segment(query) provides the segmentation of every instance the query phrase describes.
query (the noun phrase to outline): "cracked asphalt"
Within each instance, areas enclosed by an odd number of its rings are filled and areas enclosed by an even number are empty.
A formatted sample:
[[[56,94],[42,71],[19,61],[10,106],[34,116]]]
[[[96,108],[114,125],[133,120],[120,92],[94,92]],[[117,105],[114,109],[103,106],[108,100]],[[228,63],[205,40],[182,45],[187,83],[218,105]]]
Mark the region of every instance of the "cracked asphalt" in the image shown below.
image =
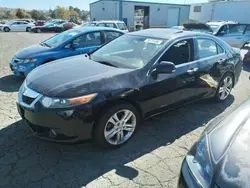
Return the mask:
[[[144,122],[130,142],[119,149],[111,151],[103,151],[93,147],[91,141],[86,141],[78,144],[70,145],[47,142],[33,137],[30,130],[20,118],[16,108],[17,92],[23,80],[13,77],[9,69],[8,64],[16,51],[24,47],[38,42],[53,35],[51,34],[7,33],[0,33],[0,188],[7,187],[30,187],[35,188],[60,187],[77,188],[81,187],[92,188],[103,188],[107,187],[112,188],[145,188],[176,187],[181,164],[184,157],[188,150],[199,137],[206,126],[211,120],[231,109],[236,107],[250,96],[250,86],[249,82],[250,71],[250,67],[245,67],[241,75],[238,85],[234,88],[231,96],[223,103],[216,103],[210,100],[206,100],[173,110],[151,119]]]

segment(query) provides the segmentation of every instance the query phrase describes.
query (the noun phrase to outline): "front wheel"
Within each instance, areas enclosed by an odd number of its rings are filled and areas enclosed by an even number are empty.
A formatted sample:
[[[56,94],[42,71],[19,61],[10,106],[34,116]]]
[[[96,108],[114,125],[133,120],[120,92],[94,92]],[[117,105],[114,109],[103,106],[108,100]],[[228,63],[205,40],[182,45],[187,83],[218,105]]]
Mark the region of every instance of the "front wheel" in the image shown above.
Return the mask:
[[[41,33],[43,31],[39,28],[37,28],[36,31],[36,33]]]
[[[226,73],[223,77],[217,89],[216,95],[215,97],[216,101],[223,101],[227,99],[230,94],[233,87],[233,75],[230,73]]]
[[[110,109],[103,114],[95,126],[93,137],[96,144],[104,148],[116,148],[128,142],[134,134],[139,122],[139,116],[137,111],[132,105],[128,104],[120,104],[110,108]]]
[[[10,30],[10,28],[6,27],[5,26],[3,30],[6,32],[9,32]]]

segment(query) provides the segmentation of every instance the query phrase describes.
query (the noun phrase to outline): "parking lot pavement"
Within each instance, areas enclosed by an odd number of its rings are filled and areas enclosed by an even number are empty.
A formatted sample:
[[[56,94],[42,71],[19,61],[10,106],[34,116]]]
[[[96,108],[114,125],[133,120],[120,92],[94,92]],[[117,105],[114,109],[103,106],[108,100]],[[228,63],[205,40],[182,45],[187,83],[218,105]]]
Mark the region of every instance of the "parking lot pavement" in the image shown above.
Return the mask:
[[[1,56],[0,83],[0,187],[85,187],[89,188],[100,187],[122,187],[127,188],[152,187],[156,188],[161,187],[176,187],[179,172],[182,160],[188,150],[200,135],[208,123],[213,119],[238,105],[250,96],[249,75],[250,77],[249,68],[245,67],[238,84],[233,91],[233,95],[223,103],[215,103],[210,100],[203,101],[174,110],[148,120],[141,126],[137,133],[129,143],[117,150],[111,151],[102,151],[93,147],[90,141],[72,145],[58,144],[44,141],[34,138],[25,123],[21,121],[15,106],[17,98],[17,92],[22,80],[13,77],[8,67],[8,62],[14,54],[16,50],[35,42],[40,41],[49,36],[49,34],[7,33],[0,33]]]

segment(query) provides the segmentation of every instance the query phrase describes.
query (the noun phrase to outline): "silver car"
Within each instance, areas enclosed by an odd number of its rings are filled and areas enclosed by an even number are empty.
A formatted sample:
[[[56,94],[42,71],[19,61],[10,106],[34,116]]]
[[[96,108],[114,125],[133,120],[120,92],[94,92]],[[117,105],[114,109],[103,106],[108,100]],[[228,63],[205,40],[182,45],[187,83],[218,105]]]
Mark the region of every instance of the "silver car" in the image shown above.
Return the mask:
[[[208,25],[212,28],[213,32],[214,35],[222,39],[227,42],[227,43],[233,47],[240,48],[245,44],[245,42],[250,40],[250,24],[240,24],[236,22],[230,21],[216,21],[212,22],[207,22]]]

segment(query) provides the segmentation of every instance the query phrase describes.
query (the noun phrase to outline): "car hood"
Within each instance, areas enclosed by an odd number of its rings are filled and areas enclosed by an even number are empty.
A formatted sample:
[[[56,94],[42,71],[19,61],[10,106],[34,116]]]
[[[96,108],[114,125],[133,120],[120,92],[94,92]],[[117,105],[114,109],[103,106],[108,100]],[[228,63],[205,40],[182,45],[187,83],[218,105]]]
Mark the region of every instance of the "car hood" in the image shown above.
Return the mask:
[[[106,93],[121,88],[133,87],[130,85],[135,85],[135,75],[137,71],[129,69],[122,69],[101,64],[97,62],[91,60],[82,55],[77,56],[58,60],[48,64],[43,65],[37,68],[30,73],[26,79],[27,86],[37,92],[49,97],[60,98],[69,98],[81,96],[86,94],[95,93]]]
[[[210,147],[211,155],[214,166],[214,172],[218,172],[215,175],[215,181],[219,187],[233,187],[237,188],[244,187],[248,187],[250,184],[250,162],[249,158],[250,154],[250,100],[249,100],[243,104],[235,110],[230,113],[227,113],[215,123],[214,123],[206,129],[207,134],[208,132]]]
[[[219,172],[218,176],[216,181],[220,188],[221,187],[240,188],[244,188],[249,187],[250,183],[250,159],[249,161],[250,153],[250,118],[248,118],[245,123],[243,127],[238,131],[237,135],[234,139],[225,155],[221,161],[220,163]]]
[[[31,57],[33,58],[34,56],[40,54],[38,53],[46,52],[51,50],[51,48],[44,46],[43,46],[39,44],[34,44],[36,45],[32,45],[23,49],[19,51],[15,54],[16,57],[22,59],[31,58]]]

